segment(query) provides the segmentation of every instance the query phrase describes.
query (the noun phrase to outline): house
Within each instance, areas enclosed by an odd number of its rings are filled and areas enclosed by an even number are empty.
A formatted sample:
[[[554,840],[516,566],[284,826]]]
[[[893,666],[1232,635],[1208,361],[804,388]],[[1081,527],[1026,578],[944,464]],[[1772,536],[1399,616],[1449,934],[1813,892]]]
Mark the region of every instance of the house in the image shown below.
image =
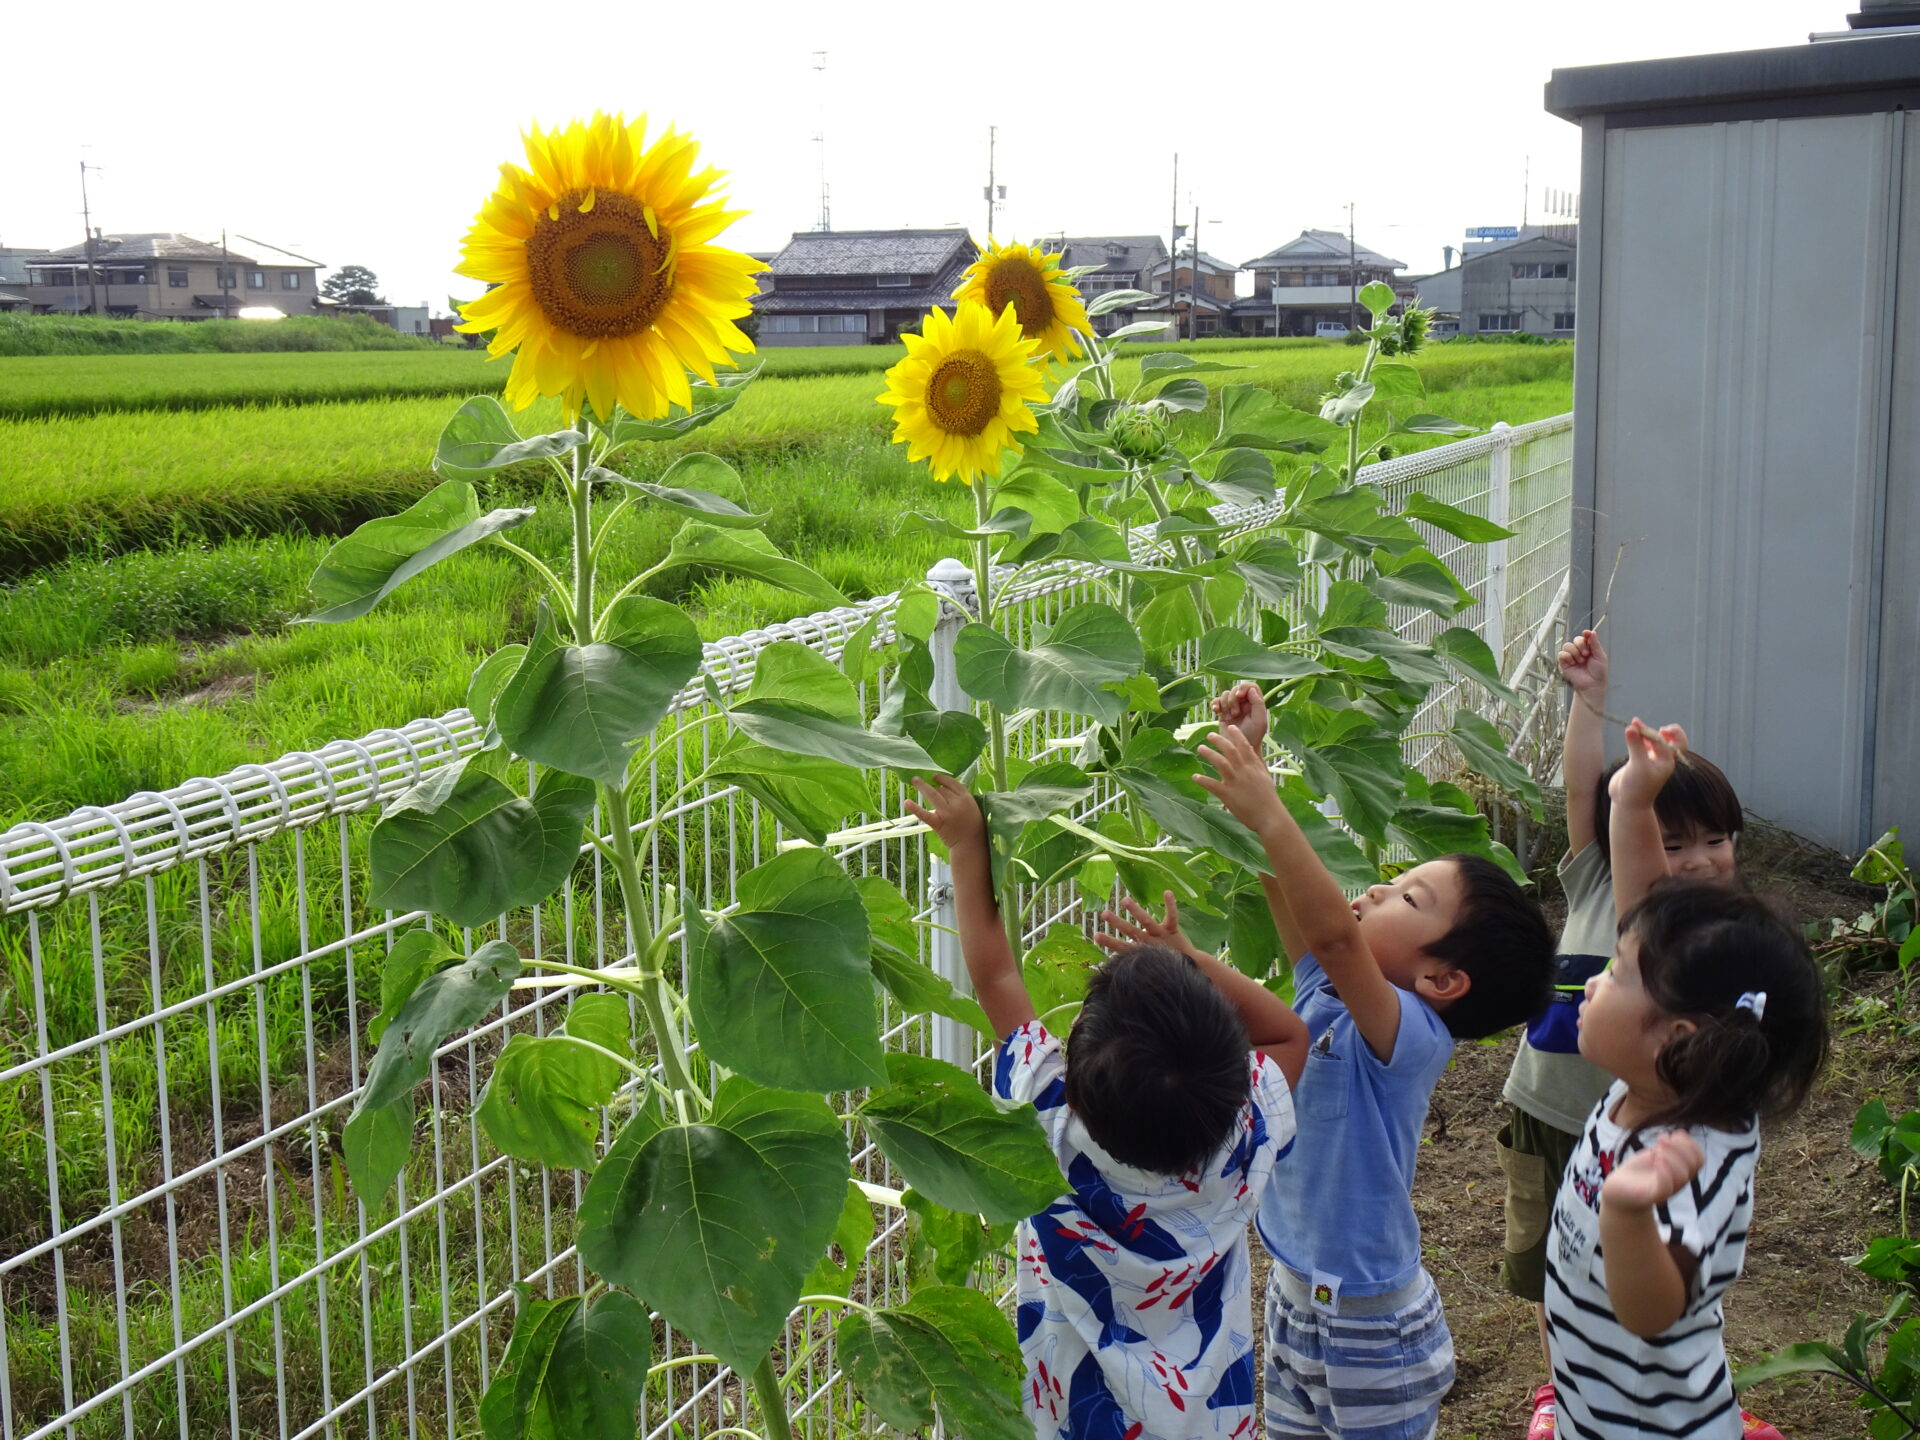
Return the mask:
[[[1457,320],[1460,333],[1499,334],[1525,332],[1549,338],[1571,338],[1575,329],[1576,231],[1568,226],[1522,228],[1518,237],[1494,248],[1471,251],[1452,269],[1408,281],[1417,292],[1421,303]]]
[[[28,258],[26,294],[35,313],[101,313],[122,318],[195,320],[235,315],[244,308],[270,308],[287,315],[315,313],[319,264],[267,246],[274,258],[262,261],[237,250],[168,231],[96,235],[90,245],[86,242]]]
[[[1243,266],[1254,274],[1254,293],[1235,301],[1231,311],[1236,334],[1312,336],[1320,324],[1332,321],[1355,328],[1366,321],[1354,301],[1358,290],[1375,281],[1390,283],[1405,263],[1353,242],[1346,233],[1326,230],[1303,230],[1301,235]]]
[[[1171,305],[1174,315],[1174,330],[1165,338],[1198,338],[1227,333],[1234,301],[1237,268],[1200,251],[1197,263],[1200,279],[1197,297],[1194,292],[1195,253],[1190,249],[1183,251],[1173,269]],[[1163,259],[1147,269],[1148,282],[1141,288],[1160,294],[1169,294],[1169,261]]]
[[[365,315],[404,334],[437,337],[438,332],[432,328],[429,304],[423,300],[418,306],[399,305],[388,301],[378,301],[370,303],[334,301],[321,296],[316,307],[325,313]]]
[[[1061,253],[1060,268],[1097,267],[1073,282],[1087,301],[1096,300],[1102,293],[1120,290],[1153,291],[1156,272],[1162,277],[1158,288],[1164,292],[1168,250],[1158,235],[1066,237],[1048,241],[1043,248]],[[1168,333],[1160,338],[1171,338],[1173,311],[1164,305],[1125,307],[1091,318],[1096,332],[1104,336],[1139,320],[1158,319],[1168,322]]]
[[[948,306],[967,266],[975,259],[978,251],[966,229],[946,228],[873,231],[823,231],[795,233],[771,261],[771,270],[759,276],[761,289],[752,299],[760,346],[847,345],[894,343],[903,331],[916,331],[926,311],[937,305]]]

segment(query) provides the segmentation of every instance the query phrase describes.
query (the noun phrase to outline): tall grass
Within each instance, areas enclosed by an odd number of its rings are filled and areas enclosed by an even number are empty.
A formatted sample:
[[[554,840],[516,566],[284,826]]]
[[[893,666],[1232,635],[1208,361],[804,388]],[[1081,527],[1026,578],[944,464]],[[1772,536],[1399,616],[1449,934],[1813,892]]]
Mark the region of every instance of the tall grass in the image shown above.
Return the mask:
[[[0,313],[0,356],[159,354],[238,352],[374,350],[416,350],[437,348],[437,342],[425,337],[407,336],[365,315],[294,317],[272,322],[216,319],[193,322],[162,322],[112,319],[84,316],[61,317]]]

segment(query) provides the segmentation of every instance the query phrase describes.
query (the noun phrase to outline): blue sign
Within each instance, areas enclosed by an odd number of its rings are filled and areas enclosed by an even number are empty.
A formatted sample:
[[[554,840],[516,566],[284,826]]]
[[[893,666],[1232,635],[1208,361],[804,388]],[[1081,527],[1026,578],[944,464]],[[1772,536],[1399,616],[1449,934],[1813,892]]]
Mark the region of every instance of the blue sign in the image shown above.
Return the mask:
[[[1465,237],[1469,239],[1519,239],[1519,228],[1512,226],[1484,226],[1466,228]]]

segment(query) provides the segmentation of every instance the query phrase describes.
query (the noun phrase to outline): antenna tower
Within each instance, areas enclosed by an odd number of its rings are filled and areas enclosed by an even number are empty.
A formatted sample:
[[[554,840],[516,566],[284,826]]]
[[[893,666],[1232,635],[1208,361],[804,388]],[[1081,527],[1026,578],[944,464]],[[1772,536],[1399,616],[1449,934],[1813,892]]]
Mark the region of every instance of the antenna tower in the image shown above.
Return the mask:
[[[817,50],[813,52],[813,68],[821,77],[818,92],[818,127],[812,138],[818,147],[820,206],[816,229],[820,232],[831,232],[831,219],[830,197],[826,164],[825,106],[826,90],[825,74],[827,58],[826,50]]]

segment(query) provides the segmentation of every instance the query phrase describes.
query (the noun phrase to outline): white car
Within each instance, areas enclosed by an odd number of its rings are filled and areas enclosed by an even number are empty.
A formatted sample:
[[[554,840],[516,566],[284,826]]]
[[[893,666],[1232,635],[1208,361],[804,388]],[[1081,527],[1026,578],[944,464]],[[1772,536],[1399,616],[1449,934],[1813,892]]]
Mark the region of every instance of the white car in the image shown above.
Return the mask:
[[[1344,338],[1349,332],[1348,326],[1340,322],[1320,322],[1316,325],[1315,338],[1331,338],[1335,339]]]

